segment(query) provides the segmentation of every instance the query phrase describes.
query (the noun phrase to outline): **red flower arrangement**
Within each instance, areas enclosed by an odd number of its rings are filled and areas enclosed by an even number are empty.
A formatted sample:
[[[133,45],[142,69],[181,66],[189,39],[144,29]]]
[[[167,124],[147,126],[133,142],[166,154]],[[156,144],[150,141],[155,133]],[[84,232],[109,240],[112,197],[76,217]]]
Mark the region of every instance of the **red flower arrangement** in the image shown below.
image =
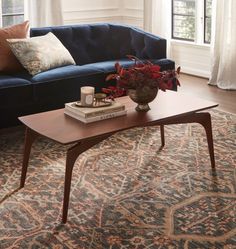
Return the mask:
[[[134,89],[136,90],[141,89],[144,87],[159,89],[163,91],[176,89],[180,84],[178,78],[180,71],[180,67],[178,67],[176,71],[174,70],[160,71],[161,69],[159,65],[156,65],[148,61],[143,62],[136,57],[128,54],[128,58],[134,61],[134,65],[128,68],[123,68],[118,62],[115,64],[116,72],[115,74],[111,74],[107,76],[106,81],[114,79],[118,80],[117,81],[117,87],[112,86],[102,89],[105,93],[109,94],[111,98],[120,96],[124,94],[125,90],[130,89]]]

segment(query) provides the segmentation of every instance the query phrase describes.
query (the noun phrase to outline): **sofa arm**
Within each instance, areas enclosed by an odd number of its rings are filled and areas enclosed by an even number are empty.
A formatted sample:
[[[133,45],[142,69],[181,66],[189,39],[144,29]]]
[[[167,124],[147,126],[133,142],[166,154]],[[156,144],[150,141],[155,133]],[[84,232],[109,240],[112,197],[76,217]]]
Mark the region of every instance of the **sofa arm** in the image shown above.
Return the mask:
[[[166,58],[166,39],[156,36],[138,29],[132,27],[131,32],[131,44],[132,48],[135,52],[135,56],[141,59],[162,59]]]

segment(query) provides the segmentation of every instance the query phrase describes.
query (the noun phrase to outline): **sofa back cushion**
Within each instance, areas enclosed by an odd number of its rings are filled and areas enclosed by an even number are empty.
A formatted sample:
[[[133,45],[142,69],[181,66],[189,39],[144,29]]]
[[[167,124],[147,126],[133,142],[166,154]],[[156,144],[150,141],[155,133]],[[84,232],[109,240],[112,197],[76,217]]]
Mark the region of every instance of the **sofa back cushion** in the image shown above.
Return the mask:
[[[126,57],[126,55],[131,54],[137,56],[142,59],[150,59],[153,55],[155,59],[165,58],[165,40],[162,41],[164,46],[159,47],[155,45],[156,49],[162,50],[162,52],[156,57],[151,48],[147,48],[147,44],[152,40],[152,37],[147,37],[147,33],[144,32],[135,28],[123,25],[107,24],[91,24],[87,25],[82,25],[62,26],[42,28],[35,28],[31,29],[31,36],[37,36],[44,35],[50,32],[54,33],[59,38],[63,44],[69,51],[78,65],[110,60],[118,60]]]

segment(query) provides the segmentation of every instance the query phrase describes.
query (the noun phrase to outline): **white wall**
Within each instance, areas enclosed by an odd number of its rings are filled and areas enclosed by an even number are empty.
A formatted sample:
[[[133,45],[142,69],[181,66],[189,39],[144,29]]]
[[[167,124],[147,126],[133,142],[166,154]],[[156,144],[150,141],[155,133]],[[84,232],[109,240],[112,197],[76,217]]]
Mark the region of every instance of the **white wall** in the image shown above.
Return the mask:
[[[130,25],[137,26],[135,27],[143,28],[143,0],[123,0],[123,7],[122,11],[123,19],[123,23]]]
[[[63,6],[63,12],[64,20],[65,24],[88,23],[104,22],[121,23],[135,26],[143,29],[143,0],[62,0]],[[176,65],[180,65],[183,72],[204,77],[209,77],[210,71],[210,50],[209,46],[201,46],[185,42],[177,41],[171,41],[170,59],[173,59],[176,63]]]
[[[67,24],[85,23],[106,22],[118,22],[121,18],[121,14],[120,10],[122,5],[120,1],[118,0],[95,0],[97,1],[91,0],[62,0],[63,11],[64,23]]]
[[[186,42],[175,41],[171,41],[171,50],[170,55],[171,59],[175,61],[176,65],[180,65],[181,67],[181,71],[188,74],[209,78],[210,74],[210,47],[207,45],[197,45]]]
[[[143,0],[82,0],[62,0],[63,12],[64,22],[65,24],[86,23],[109,22],[116,23],[124,23],[142,28],[143,24]]]

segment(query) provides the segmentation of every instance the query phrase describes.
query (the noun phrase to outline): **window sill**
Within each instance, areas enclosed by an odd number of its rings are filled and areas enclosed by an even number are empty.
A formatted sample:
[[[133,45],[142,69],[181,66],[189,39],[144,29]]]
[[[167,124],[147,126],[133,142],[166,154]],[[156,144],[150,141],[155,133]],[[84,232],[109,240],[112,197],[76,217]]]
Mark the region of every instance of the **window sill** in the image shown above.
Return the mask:
[[[177,40],[171,39],[170,41],[171,45],[181,46],[185,45],[183,46],[187,46],[197,48],[209,50],[210,48],[210,44],[201,44],[194,42],[185,41],[181,40]]]

